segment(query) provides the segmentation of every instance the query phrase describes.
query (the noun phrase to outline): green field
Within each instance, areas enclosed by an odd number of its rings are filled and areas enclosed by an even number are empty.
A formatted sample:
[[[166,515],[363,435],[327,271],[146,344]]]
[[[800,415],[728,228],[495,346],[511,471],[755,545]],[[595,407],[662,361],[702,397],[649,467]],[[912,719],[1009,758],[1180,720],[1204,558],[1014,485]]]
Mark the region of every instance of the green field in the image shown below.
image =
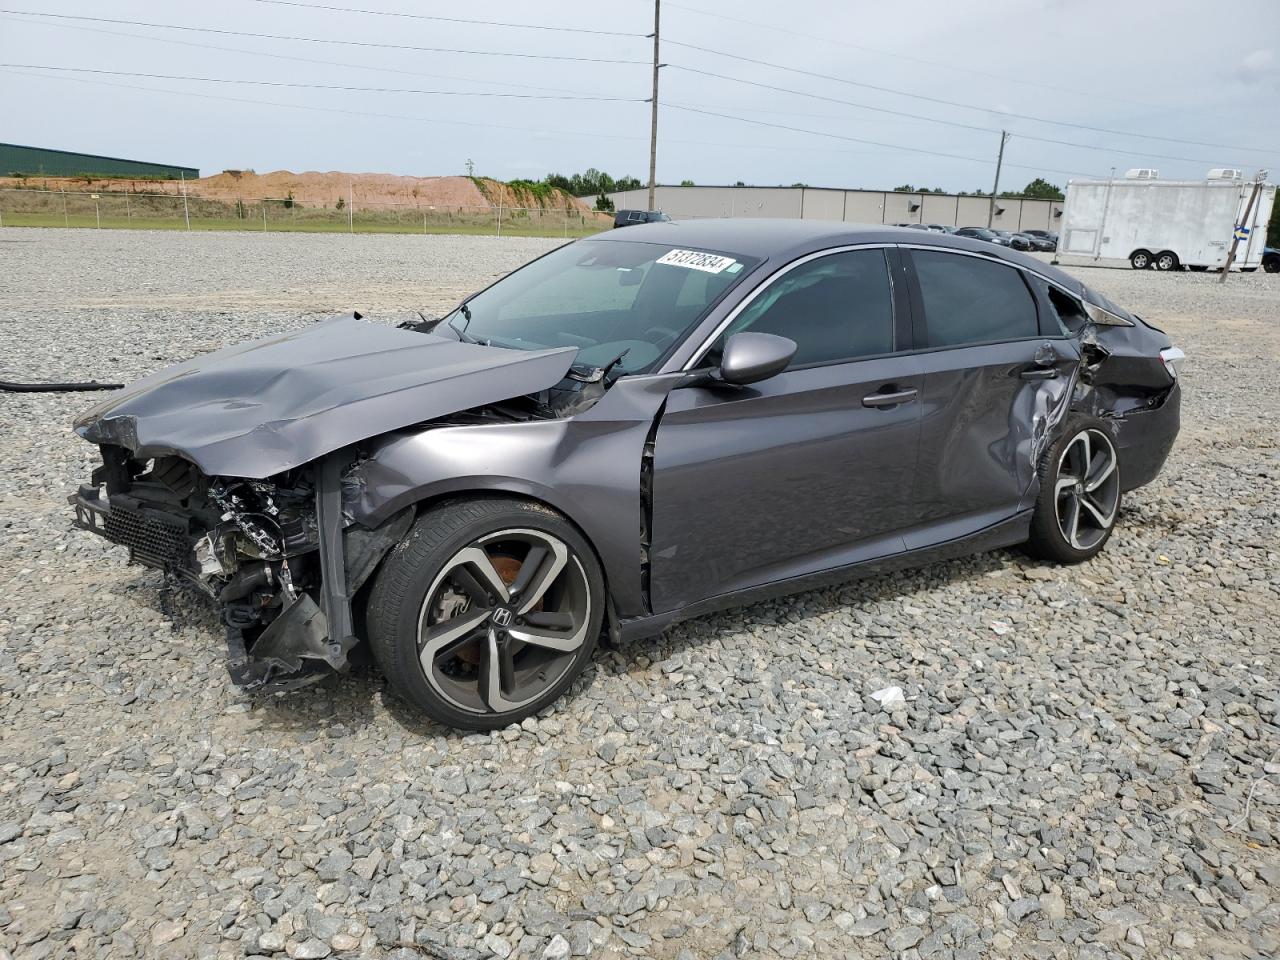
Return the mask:
[[[269,218],[266,223],[233,217],[191,217],[190,230],[218,230],[290,232],[496,235],[497,228],[495,219],[463,218],[445,221],[440,219],[414,222],[406,219],[394,220],[376,215],[366,218],[357,213],[349,226],[346,218]],[[103,216],[100,221],[94,215],[35,212],[6,212],[0,209],[0,224],[6,227],[33,227],[174,230],[188,229],[184,218],[142,216]],[[561,220],[545,217],[534,220],[514,217],[503,222],[501,231],[503,236],[553,237],[583,237],[599,232],[602,226],[589,222],[584,224],[576,218]]]

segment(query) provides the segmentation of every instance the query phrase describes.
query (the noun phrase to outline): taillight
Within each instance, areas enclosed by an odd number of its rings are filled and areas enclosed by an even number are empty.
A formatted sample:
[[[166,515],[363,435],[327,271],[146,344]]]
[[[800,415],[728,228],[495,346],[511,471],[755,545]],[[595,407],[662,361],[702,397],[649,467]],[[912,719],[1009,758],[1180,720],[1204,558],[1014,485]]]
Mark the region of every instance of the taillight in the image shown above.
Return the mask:
[[[1173,378],[1177,379],[1180,368],[1186,358],[1184,352],[1180,349],[1176,347],[1170,347],[1160,351],[1159,356],[1165,368]]]

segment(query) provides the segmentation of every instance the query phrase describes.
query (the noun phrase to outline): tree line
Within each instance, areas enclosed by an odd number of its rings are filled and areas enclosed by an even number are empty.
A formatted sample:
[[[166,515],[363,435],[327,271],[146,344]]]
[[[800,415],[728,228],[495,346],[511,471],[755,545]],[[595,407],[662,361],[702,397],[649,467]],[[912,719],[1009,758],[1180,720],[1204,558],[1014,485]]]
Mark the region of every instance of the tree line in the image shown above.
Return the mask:
[[[1057,200],[1064,200],[1065,196],[1059,187],[1041,178],[1036,178],[1020,191],[1001,191],[999,198],[1023,198]],[[909,183],[893,188],[893,192],[928,194],[946,194],[950,192],[939,188],[917,188]],[[980,188],[973,191],[960,191],[954,195],[963,196],[989,197],[991,193]]]

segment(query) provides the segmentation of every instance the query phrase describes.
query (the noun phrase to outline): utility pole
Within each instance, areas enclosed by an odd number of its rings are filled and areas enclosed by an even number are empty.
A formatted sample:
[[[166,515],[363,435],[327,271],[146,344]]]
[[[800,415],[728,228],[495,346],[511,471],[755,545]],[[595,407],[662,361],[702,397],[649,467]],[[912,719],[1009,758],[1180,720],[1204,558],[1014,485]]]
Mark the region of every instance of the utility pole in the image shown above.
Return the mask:
[[[651,133],[648,186],[648,209],[652,211],[655,207],[656,164],[657,137],[660,54],[660,0],[654,0],[653,56],[651,114]]]
[[[1219,278],[1219,284],[1224,283],[1234,261],[1241,237],[1241,226],[1247,234],[1252,228],[1251,222],[1254,208],[1268,171],[1260,170],[1256,175],[1252,191],[1247,205],[1242,223],[1233,231],[1233,240]]]
[[[1010,136],[1006,131],[1002,130],[994,183],[992,192],[989,203],[988,229],[992,227],[994,216],[994,210],[996,198],[998,193],[1004,148]]]

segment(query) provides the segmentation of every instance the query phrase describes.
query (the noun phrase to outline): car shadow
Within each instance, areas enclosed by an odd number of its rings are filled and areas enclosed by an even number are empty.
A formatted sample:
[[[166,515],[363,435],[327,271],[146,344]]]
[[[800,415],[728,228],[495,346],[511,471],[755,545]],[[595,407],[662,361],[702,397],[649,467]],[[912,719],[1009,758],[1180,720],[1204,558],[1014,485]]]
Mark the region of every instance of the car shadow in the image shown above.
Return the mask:
[[[954,582],[977,579],[999,569],[1020,569],[1038,564],[1024,555],[1009,549],[932,563],[925,566],[841,581],[830,585],[680,621],[659,635],[618,645],[602,640],[589,664],[564,698],[538,714],[545,717],[570,708],[575,697],[601,679],[632,673],[655,659],[665,660],[719,638],[759,626],[821,616],[846,607],[868,604],[941,588]],[[378,724],[382,711],[406,733],[416,738],[458,740],[474,734],[428,720],[391,688],[363,643],[352,651],[349,670],[296,690],[269,694],[231,693],[231,697],[246,705],[258,729],[279,733],[324,732],[336,739]],[[197,629],[221,655],[225,638],[214,608],[192,591],[166,586],[157,574],[144,573],[114,588],[169,617],[176,627]]]
[[[595,666],[612,676],[634,671],[641,656],[650,660],[657,647],[664,660],[726,635],[743,632],[762,625],[792,622],[795,617],[816,618],[840,609],[906,597],[918,592],[940,589],[954,582],[978,579],[996,570],[1038,565],[1035,561],[1015,551],[999,550],[933,563],[919,567],[847,579],[829,585],[700,616],[676,623],[661,634],[616,646],[610,645],[605,649],[613,656],[597,655]]]

